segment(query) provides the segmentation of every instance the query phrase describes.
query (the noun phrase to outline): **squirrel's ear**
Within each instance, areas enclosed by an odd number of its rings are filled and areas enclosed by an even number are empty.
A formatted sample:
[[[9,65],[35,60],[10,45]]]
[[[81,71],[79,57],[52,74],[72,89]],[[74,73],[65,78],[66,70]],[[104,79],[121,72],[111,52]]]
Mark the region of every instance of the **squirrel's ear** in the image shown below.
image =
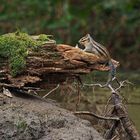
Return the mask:
[[[91,38],[90,34],[87,34],[88,39],[90,42]]]
[[[90,34],[87,34],[87,37],[90,37]]]

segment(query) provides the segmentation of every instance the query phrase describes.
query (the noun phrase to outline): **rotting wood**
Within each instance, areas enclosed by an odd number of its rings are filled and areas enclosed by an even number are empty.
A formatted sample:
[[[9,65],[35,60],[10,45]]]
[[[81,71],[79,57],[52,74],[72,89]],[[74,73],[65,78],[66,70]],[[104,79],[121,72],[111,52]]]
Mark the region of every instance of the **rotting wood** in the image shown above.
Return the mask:
[[[128,113],[126,109],[126,108],[122,102],[121,98],[118,94],[114,93],[112,95],[112,101],[114,105],[114,111],[115,115],[116,115],[120,118],[121,124],[122,125],[130,140],[140,140],[140,138],[139,134],[134,125],[130,119],[128,115]]]
[[[34,84],[38,82],[43,81],[46,79],[50,78],[51,75],[55,75],[53,74],[60,75],[65,75],[65,79],[70,76],[74,77],[74,76],[83,74],[87,74],[94,70],[105,71],[109,70],[109,66],[105,66],[104,62],[107,61],[103,58],[99,58],[96,54],[87,53],[83,51],[78,48],[75,48],[69,45],[61,44],[57,45],[53,44],[47,44],[47,43],[40,47],[37,52],[31,51],[30,50],[27,58],[26,61],[27,62],[25,70],[19,75],[18,74],[15,78],[10,75],[10,71],[8,63],[9,62],[5,59],[0,59],[3,61],[1,62],[0,79],[1,85],[12,85],[12,87],[19,87],[17,88],[23,87],[29,84]],[[117,61],[113,60],[114,65],[117,67],[119,64]],[[58,82],[56,83],[60,83],[59,78],[56,79]],[[47,77],[49,73],[49,77]]]

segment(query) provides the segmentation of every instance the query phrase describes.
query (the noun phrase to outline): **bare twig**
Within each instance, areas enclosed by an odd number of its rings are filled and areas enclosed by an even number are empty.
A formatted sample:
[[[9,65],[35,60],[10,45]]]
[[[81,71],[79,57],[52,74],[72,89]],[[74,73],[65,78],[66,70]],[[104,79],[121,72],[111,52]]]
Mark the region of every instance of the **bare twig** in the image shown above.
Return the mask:
[[[117,135],[116,135],[110,140],[115,140],[117,137]]]
[[[111,96],[110,96],[107,101],[106,105],[103,112],[104,117],[107,115],[110,110],[109,108],[109,111],[107,110],[110,102],[111,100]]]
[[[90,86],[88,87],[98,86],[102,88],[105,88],[106,87],[110,89],[112,93],[117,93],[119,89],[120,89],[125,86],[125,82],[127,84],[133,84],[127,80],[121,81],[119,82],[117,78],[115,77],[112,81],[116,80],[119,86],[119,87],[115,89],[115,88],[112,87],[111,83],[102,85],[102,84],[97,83],[95,84],[83,84],[83,86]]]
[[[44,90],[36,87],[23,87],[21,88],[25,90],[38,91],[42,91]]]
[[[77,109],[80,103],[81,96],[80,87],[80,83],[82,86],[82,82],[80,77],[78,77],[80,76],[76,77],[77,81],[77,88],[78,100],[76,104],[76,109]]]
[[[118,121],[121,120],[117,117],[104,117],[96,114],[92,112],[84,111],[78,111],[74,112],[74,114],[78,115],[76,114],[83,115],[89,115],[95,117],[99,119],[108,120],[114,120]]]
[[[83,84],[83,86],[90,86],[88,87],[98,86],[102,88],[104,88],[106,86],[98,83],[96,84]]]
[[[60,85],[58,84],[55,88],[50,91],[45,95],[42,97],[45,98],[57,89],[58,89]]]
[[[121,88],[125,86],[125,82],[127,84],[131,84],[132,86],[132,83],[127,80],[122,81],[118,82],[120,83],[119,87],[114,90],[117,91]]]
[[[113,125],[111,127],[106,133],[104,137],[106,139],[111,139],[114,133],[116,128],[118,127],[119,123],[119,121],[115,121],[114,123],[113,121]]]

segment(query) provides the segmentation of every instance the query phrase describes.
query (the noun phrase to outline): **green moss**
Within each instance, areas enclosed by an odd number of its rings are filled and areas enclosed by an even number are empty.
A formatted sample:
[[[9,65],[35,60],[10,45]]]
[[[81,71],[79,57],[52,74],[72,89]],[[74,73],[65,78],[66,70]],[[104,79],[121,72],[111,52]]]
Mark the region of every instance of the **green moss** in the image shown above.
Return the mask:
[[[16,125],[18,131],[25,131],[25,130],[27,127],[27,122],[24,120],[20,118],[16,123],[15,125]]]
[[[42,41],[49,41],[51,39],[48,37],[52,37],[50,35],[42,34],[39,35],[39,40]]]
[[[30,36],[28,34],[19,32],[14,32],[16,33],[10,33],[3,35],[0,36],[0,57],[4,57],[8,59],[9,60],[9,64],[11,71],[12,76],[16,76],[16,75],[21,73],[24,69],[26,66],[26,59],[28,55],[28,51],[30,50],[34,50],[34,51],[38,49],[38,47],[42,46],[44,42],[41,40],[35,40]],[[43,35],[44,38],[45,36],[47,40],[47,36]]]

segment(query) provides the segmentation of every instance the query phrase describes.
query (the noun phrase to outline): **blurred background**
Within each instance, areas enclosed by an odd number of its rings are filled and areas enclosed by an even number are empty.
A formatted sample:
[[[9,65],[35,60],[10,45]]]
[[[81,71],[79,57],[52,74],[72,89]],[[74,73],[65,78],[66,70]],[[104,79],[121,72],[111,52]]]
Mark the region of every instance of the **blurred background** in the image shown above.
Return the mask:
[[[54,36],[58,43],[63,43],[70,44],[74,46],[80,38],[86,34],[86,33],[90,33],[94,39],[107,47],[111,51],[111,56],[117,60],[121,62],[121,69],[126,70],[140,70],[140,64],[139,62],[140,58],[140,0],[88,0],[84,1],[80,0],[41,0],[43,1],[37,0],[0,0],[0,34],[2,34],[15,31],[19,29],[26,32],[30,34],[38,34],[42,33],[55,35]]]
[[[119,69],[118,75],[121,80],[128,79],[135,85],[126,87],[122,92],[127,101],[129,113],[132,119],[135,123],[140,133],[140,115],[139,111],[140,107],[140,85],[139,87],[140,79],[140,14],[140,0],[78,0],[0,0],[0,34],[4,34],[9,32],[13,32],[19,29],[30,34],[52,34],[58,43],[71,44],[69,45],[75,46],[75,45],[81,37],[88,33],[90,33],[95,40],[100,43],[107,47],[112,57],[113,58],[119,61],[121,65]],[[91,99],[90,107],[80,107],[83,111],[83,109],[93,110],[93,106],[98,105],[99,108],[101,104],[105,105],[109,95],[109,90],[104,90],[96,89],[96,93],[91,89],[84,89],[83,93],[90,101]],[[99,72],[94,72],[88,76],[83,78],[84,82],[91,83],[95,82],[98,79],[102,79],[99,81],[106,81],[106,78],[103,73]],[[66,101],[64,106],[69,105]],[[57,99],[59,94],[55,94]],[[83,103],[83,106],[88,104]]]

